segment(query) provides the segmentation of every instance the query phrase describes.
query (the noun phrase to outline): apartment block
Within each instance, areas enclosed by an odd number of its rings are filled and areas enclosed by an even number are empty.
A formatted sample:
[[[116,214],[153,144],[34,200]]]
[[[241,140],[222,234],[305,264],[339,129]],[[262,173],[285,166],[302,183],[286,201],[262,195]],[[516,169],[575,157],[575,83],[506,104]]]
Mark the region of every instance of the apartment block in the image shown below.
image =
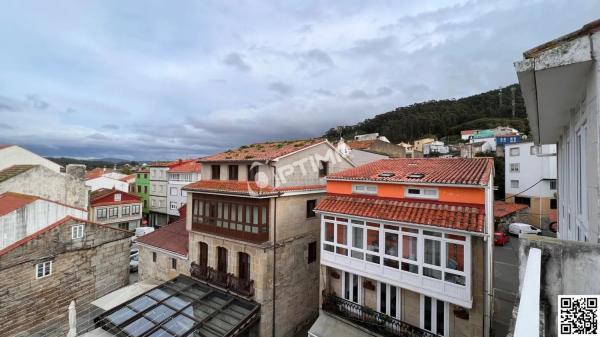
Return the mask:
[[[142,203],[141,198],[134,194],[112,189],[101,189],[91,193],[90,202],[90,220],[101,224],[129,231],[134,231],[137,227],[141,226],[142,218]]]

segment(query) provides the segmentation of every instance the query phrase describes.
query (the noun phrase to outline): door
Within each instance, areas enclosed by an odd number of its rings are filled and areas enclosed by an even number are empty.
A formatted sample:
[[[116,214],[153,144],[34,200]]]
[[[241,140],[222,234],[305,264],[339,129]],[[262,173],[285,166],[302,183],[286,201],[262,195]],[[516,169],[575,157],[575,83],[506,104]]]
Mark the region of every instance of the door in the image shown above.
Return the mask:
[[[423,295],[421,295],[420,316],[420,320],[421,328],[446,337],[448,334],[448,305],[443,301],[438,300],[434,298]]]
[[[199,242],[199,252],[198,261],[199,265],[203,267],[207,267],[208,263],[208,246],[207,244],[203,242]]]
[[[400,290],[398,287],[381,282],[379,282],[378,287],[378,311],[394,318],[400,319],[400,298],[399,294]]]
[[[224,273],[227,273],[227,249],[223,247],[217,247],[217,253],[218,257],[217,270]]]
[[[243,280],[248,281],[250,280],[250,256],[247,254],[239,251],[238,256],[239,260],[238,269],[238,277]]]
[[[362,295],[360,290],[362,289],[361,282],[361,277],[352,273],[344,272],[343,293],[345,299],[353,302],[358,304],[362,304]]]

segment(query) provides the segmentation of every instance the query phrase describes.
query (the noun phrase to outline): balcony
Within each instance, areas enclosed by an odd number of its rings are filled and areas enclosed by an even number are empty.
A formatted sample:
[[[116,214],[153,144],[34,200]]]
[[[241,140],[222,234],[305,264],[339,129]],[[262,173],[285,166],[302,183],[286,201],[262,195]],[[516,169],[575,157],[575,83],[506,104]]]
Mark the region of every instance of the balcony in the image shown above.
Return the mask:
[[[234,292],[246,297],[250,297],[254,296],[254,280],[247,280],[237,277],[230,273],[219,271],[209,266],[202,266],[192,261],[190,272],[191,276],[195,278],[217,286],[224,289]]]
[[[387,315],[376,311],[372,309],[344,299],[338,297],[332,294],[323,293],[323,298],[322,309],[327,312],[341,317],[354,323],[364,327],[383,336],[420,337],[440,337],[438,335],[423,329],[416,327]]]

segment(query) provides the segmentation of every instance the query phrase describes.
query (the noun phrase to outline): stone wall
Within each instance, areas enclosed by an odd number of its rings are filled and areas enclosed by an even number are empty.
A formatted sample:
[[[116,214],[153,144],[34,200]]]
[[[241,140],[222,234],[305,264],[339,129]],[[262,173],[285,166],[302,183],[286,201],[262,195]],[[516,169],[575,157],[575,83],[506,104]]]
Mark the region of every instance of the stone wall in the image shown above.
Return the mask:
[[[146,246],[138,245],[139,251],[138,273],[140,281],[147,280],[166,281],[171,279],[180,274],[190,275],[190,261],[186,258],[155,249]],[[176,269],[172,268],[172,259],[176,259]],[[156,262],[153,261],[153,253],[156,253]]]
[[[90,302],[108,293],[128,284],[129,266],[130,233],[90,224],[85,225],[84,238],[75,240],[71,239],[71,227],[79,222],[69,220],[61,225],[51,229],[17,248],[0,255],[0,318],[0,336],[51,336],[65,334],[68,328],[67,309],[70,302],[75,299],[80,329],[91,324],[89,320],[94,313],[90,312]],[[52,260],[52,274],[36,280],[36,264]]]
[[[553,238],[531,235],[525,235],[520,239],[519,256],[519,290],[522,285],[528,254],[530,248],[538,248],[542,251],[541,266],[541,285],[540,298],[541,314],[545,323],[546,321],[544,335],[549,337],[556,336],[556,320],[558,309],[558,295],[571,295],[600,294],[600,284],[597,271],[600,264],[600,249],[597,244],[560,240]]]

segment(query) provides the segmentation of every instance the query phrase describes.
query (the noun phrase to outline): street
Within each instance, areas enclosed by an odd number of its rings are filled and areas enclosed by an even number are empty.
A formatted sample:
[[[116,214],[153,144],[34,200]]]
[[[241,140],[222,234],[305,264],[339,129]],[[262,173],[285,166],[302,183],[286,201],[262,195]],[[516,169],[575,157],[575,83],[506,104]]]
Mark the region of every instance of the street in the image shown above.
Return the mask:
[[[518,293],[518,258],[519,238],[511,236],[509,242],[504,246],[495,246],[494,255],[494,314],[492,326],[494,336],[498,337],[507,335],[508,329],[512,316],[512,311],[514,307],[517,293]]]

